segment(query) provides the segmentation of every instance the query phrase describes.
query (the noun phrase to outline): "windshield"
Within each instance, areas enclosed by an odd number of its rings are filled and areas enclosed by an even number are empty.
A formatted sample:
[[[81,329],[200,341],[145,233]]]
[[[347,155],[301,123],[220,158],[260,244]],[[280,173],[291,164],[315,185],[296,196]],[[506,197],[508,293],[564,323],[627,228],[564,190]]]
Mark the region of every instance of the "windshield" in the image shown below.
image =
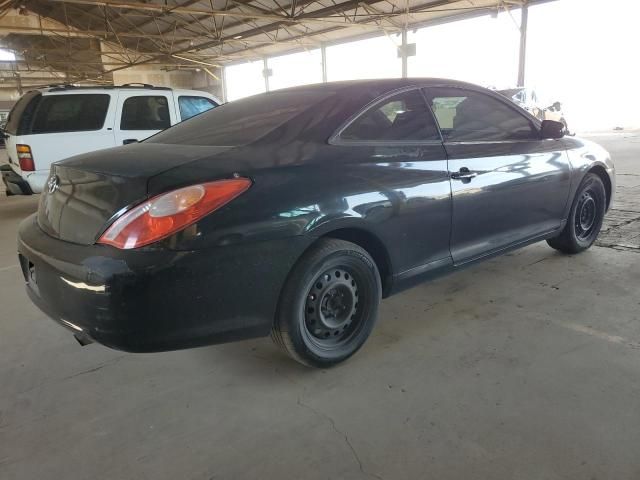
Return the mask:
[[[297,88],[291,90],[260,95],[228,103],[193,117],[151,137],[144,142],[168,144],[181,144],[211,146],[239,146],[254,142],[312,106],[332,96],[335,92],[325,90]]]

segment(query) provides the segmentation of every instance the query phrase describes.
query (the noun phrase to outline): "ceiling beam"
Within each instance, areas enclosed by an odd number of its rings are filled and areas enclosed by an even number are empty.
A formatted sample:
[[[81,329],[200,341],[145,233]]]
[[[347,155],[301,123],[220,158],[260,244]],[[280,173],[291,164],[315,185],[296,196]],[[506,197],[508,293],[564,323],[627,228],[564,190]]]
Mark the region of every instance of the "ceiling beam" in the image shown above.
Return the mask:
[[[370,25],[354,23],[340,19],[340,17],[335,17],[318,14],[322,9],[302,16],[292,17],[282,15],[270,14],[265,14],[257,12],[251,13],[228,10],[202,9],[198,9],[181,7],[170,7],[160,4],[133,2],[124,2],[113,0],[49,0],[55,3],[65,3],[105,7],[121,9],[127,9],[145,11],[154,11],[165,12],[170,11],[171,13],[189,15],[215,17],[231,17],[258,20],[269,20],[281,22],[285,24],[293,24],[300,23],[301,18],[304,16],[304,23],[316,23],[331,24],[343,26],[365,27],[371,27]],[[359,2],[348,1],[328,8],[332,10],[336,7],[340,7],[346,3],[356,3],[350,9],[355,8]],[[375,0],[375,3],[383,0]]]
[[[402,12],[403,15],[409,15],[422,12],[430,7],[433,8],[438,8],[451,3],[452,0],[440,0],[415,6],[407,11]],[[292,37],[290,37],[286,40],[293,42],[306,38],[331,33],[341,29],[338,27],[333,27],[325,29],[309,32],[303,35],[299,35]],[[245,55],[245,52],[261,48],[257,46],[249,46],[242,49],[241,53]],[[378,2],[372,1],[367,5],[371,5]],[[236,52],[228,52],[227,55],[232,55]],[[363,4],[366,2],[359,1],[358,4]],[[367,20],[358,20],[361,21],[369,21]],[[342,5],[341,3],[336,6]],[[340,41],[346,41],[345,39]]]
[[[10,26],[0,25],[0,32],[10,34],[35,35],[69,37],[92,38],[104,39],[105,35],[113,36],[113,32],[105,30],[86,30],[45,27]],[[163,36],[156,33],[128,32],[118,32],[119,36],[127,38],[145,38],[147,37],[158,38]],[[184,39],[188,40],[193,39],[193,35],[176,35],[176,38]]]

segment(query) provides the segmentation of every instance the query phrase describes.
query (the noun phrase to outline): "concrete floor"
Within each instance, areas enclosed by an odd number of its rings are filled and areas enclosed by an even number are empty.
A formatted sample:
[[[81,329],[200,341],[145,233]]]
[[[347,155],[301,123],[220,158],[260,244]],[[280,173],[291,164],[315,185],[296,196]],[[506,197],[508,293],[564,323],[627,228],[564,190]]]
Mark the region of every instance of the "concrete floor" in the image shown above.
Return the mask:
[[[411,479],[587,479],[640,479],[640,244],[640,181],[640,134],[595,137],[609,149],[617,160],[619,188],[616,208],[600,246],[576,257],[562,256],[542,243],[414,289],[383,302],[379,324],[363,350],[345,365],[326,371],[307,370],[280,354],[268,339],[177,352],[141,355],[126,354],[95,345],[81,348],[65,330],[45,318],[26,298],[14,250],[17,222],[36,209],[37,198],[0,198],[0,478],[5,479]]]

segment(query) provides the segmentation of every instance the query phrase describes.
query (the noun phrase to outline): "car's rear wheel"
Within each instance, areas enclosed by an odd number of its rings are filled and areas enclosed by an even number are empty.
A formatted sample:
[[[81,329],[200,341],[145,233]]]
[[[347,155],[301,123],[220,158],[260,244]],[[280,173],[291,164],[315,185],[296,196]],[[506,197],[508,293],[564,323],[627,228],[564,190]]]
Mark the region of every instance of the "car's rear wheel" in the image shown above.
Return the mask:
[[[275,321],[272,330],[272,338],[277,345],[295,360],[306,365],[320,368],[332,366],[345,360],[355,353],[366,341],[376,321],[381,294],[381,284],[379,272],[371,256],[359,246],[346,241],[328,238],[319,240],[298,262],[289,276],[282,293]]]
[[[606,209],[606,191],[602,180],[595,174],[589,173],[584,178],[574,198],[566,225],[560,235],[546,241],[551,247],[560,251],[571,254],[578,253],[587,249],[594,243],[600,231]]]

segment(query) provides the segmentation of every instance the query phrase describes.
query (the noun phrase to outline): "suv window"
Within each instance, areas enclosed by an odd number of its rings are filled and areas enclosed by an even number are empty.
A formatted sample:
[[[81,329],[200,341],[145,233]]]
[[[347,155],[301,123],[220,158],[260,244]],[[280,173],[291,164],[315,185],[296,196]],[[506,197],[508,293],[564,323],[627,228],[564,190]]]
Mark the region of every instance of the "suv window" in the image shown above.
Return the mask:
[[[217,106],[215,102],[206,97],[192,96],[179,96],[178,102],[181,118],[183,121],[194,116]]]
[[[100,130],[103,127],[111,96],[107,94],[70,94],[68,95],[54,95],[42,96],[35,110],[29,133],[34,134]]]
[[[4,129],[6,132],[14,135],[22,135],[28,133],[28,129],[32,119],[36,107],[42,95],[37,91],[30,91],[23,95],[16,103],[11,110],[7,118],[7,123]]]
[[[537,139],[537,132],[531,122],[523,115],[513,108],[490,96],[479,92],[455,88],[430,88],[431,106],[434,114],[438,122],[444,139],[450,141],[496,141],[530,139]]]
[[[341,140],[364,141],[408,141],[441,140],[432,116],[428,109],[424,98],[418,89],[398,94],[375,105],[361,115],[346,128],[340,135]]]
[[[120,130],[162,130],[170,127],[170,116],[167,98],[164,96],[133,96],[126,99],[123,104],[120,126]]]

